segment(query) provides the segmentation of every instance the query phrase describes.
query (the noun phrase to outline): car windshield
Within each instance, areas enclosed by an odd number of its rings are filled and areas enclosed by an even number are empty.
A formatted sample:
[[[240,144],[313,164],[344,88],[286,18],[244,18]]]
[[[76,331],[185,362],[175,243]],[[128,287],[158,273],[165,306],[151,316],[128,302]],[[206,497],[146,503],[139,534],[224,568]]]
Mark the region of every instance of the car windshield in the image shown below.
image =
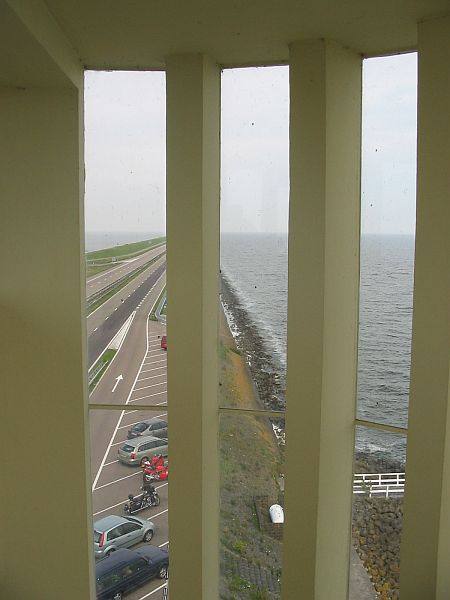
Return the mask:
[[[124,444],[121,449],[123,451],[129,453],[135,451],[135,447],[128,444]]]
[[[139,423],[135,424],[132,428],[132,431],[140,432],[144,431],[147,427],[147,425],[146,424],[142,422],[143,423]]]

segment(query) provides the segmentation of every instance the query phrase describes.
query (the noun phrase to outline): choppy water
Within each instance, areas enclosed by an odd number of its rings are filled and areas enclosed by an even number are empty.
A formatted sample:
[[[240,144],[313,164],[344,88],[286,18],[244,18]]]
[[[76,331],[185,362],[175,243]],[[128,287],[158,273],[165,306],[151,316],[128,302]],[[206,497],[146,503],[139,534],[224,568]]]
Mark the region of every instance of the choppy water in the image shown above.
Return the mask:
[[[413,236],[363,236],[361,244],[361,275],[357,413],[359,418],[399,426],[407,426],[411,331],[414,243]],[[233,286],[270,348],[275,362],[282,372],[286,367],[287,302],[287,236],[276,234],[223,234],[221,245],[221,266],[224,274]],[[405,462],[405,439],[401,435],[358,428],[356,438],[356,450],[382,458]]]

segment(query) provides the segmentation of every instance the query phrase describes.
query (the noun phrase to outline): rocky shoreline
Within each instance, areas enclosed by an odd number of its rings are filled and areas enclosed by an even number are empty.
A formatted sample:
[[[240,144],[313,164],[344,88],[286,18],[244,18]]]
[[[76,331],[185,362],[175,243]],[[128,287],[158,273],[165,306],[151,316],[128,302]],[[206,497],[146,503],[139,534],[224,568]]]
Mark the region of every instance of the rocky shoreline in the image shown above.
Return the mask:
[[[247,311],[240,301],[236,292],[226,278],[222,274],[221,283],[221,299],[230,329],[233,335],[237,347],[245,358],[251,374],[261,406],[266,409],[276,411],[285,409],[285,377],[275,365],[266,344]]]
[[[399,598],[399,554],[403,515],[403,498],[385,498],[361,496],[354,499],[352,530],[353,544],[367,571],[379,598],[385,600]],[[228,323],[237,347],[246,360],[261,406],[269,410],[285,410],[285,376],[275,364],[267,347],[254,322],[241,302],[231,284],[222,275],[221,282],[221,298]],[[359,452],[355,453],[355,473],[404,472],[405,466],[398,462]],[[279,440],[284,438],[284,419],[271,419]]]

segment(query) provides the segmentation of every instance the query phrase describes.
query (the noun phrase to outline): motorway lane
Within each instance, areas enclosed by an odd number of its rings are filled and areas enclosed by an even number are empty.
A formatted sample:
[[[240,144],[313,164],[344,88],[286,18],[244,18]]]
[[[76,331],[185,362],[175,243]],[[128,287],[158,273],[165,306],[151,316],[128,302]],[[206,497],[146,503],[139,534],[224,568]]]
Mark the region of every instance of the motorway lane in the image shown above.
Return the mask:
[[[88,338],[88,369],[92,366],[107,347],[109,343],[120,328],[126,321],[135,308],[146,296],[164,272],[166,267],[165,262],[153,272],[140,287],[128,297],[124,301]]]
[[[117,448],[126,438],[126,434],[130,425],[144,418],[166,415],[167,394],[163,393],[156,398],[162,407],[154,412],[131,409],[124,411],[90,411],[91,437],[92,473],[94,482],[93,499],[94,521],[109,514],[123,514],[123,505],[129,493],[138,493],[142,480],[141,468],[124,465],[117,461]],[[165,275],[148,295],[138,310],[122,346],[115,359],[90,398],[91,402],[110,402],[113,394],[112,389],[116,373],[123,371],[124,378],[116,389],[114,399],[121,403],[132,403],[133,399],[147,394],[142,389],[148,382],[147,378],[154,368],[165,373],[159,380],[167,379],[165,366],[167,353],[160,348],[160,336],[166,329],[160,322],[147,321],[147,316],[165,283]],[[158,482],[157,485],[161,500],[160,506],[147,509],[137,515],[152,521],[155,525],[155,534],[151,544],[167,547],[168,539],[168,521],[167,504],[168,482]],[[128,600],[143,600],[147,598],[158,600],[162,597],[162,581],[156,579],[128,595]],[[168,388],[161,386],[160,390]],[[140,399],[139,404],[145,401]]]
[[[166,251],[166,247],[164,243],[163,245],[152,249],[136,257],[120,263],[116,266],[112,262],[112,268],[102,272],[87,279],[86,284],[86,299],[121,277],[143,265],[150,260]]]
[[[123,300],[130,296],[149,276],[153,272],[165,262],[165,257],[162,257],[147,269],[137,276],[125,286],[106,301],[93,312],[87,316],[87,335],[89,336],[101,326],[107,317],[108,317],[117,309],[121,306]]]

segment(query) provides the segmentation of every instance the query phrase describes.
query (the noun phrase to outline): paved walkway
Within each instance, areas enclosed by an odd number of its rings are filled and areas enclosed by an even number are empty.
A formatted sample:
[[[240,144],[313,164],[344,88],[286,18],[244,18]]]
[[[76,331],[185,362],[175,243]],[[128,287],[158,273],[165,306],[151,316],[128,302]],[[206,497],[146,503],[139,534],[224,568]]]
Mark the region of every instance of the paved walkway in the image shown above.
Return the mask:
[[[377,595],[366,571],[355,549],[352,546],[350,570],[350,583],[349,600],[376,600]]]

